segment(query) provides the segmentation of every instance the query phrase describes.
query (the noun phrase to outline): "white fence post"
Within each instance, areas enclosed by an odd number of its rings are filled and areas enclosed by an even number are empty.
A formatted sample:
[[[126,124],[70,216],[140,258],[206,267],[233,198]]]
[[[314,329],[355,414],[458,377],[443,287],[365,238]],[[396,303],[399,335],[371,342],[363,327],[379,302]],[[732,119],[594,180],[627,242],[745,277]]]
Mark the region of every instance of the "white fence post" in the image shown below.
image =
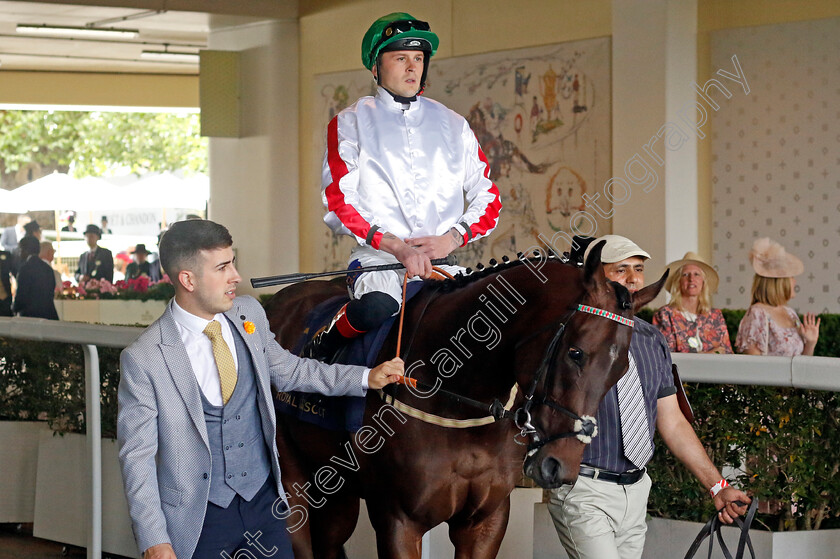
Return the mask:
[[[87,344],[82,344],[85,363],[86,400],[86,435],[90,464],[90,487],[91,507],[90,511],[87,554],[88,559],[100,559],[102,552],[102,467],[101,444],[101,426],[100,375],[98,353],[96,346]]]

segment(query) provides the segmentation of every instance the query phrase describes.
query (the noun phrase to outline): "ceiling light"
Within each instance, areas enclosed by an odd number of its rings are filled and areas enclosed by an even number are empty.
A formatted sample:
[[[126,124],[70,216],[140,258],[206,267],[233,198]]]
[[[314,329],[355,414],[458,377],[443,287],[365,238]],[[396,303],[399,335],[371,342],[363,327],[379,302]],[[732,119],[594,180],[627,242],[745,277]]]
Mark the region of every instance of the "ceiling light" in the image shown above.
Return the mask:
[[[16,28],[17,33],[30,35],[51,36],[56,36],[74,38],[135,39],[140,35],[138,30],[130,29],[59,26],[42,25],[18,24]]]
[[[185,52],[163,51],[149,51],[145,50],[141,52],[140,59],[162,62],[198,63],[200,58],[198,53]]]

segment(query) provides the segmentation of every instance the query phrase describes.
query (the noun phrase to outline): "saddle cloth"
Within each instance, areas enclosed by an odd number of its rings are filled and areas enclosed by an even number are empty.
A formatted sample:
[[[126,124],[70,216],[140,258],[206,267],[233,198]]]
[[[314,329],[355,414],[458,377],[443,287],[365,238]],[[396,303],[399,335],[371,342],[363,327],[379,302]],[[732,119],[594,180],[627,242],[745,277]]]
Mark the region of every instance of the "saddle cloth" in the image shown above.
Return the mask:
[[[296,392],[281,392],[276,395],[274,401],[276,411],[330,430],[355,432],[361,428],[365,409],[365,398],[349,396],[328,396],[294,391]],[[350,341],[338,352],[335,361],[345,364],[372,367],[376,366],[379,353],[398,315],[389,318],[378,327]],[[292,353],[299,355],[303,347],[320,329],[329,324],[335,315],[349,300],[349,296],[337,296],[329,299],[315,307],[306,318],[304,333],[292,349]],[[424,282],[409,282],[407,287],[406,302],[420,291]]]

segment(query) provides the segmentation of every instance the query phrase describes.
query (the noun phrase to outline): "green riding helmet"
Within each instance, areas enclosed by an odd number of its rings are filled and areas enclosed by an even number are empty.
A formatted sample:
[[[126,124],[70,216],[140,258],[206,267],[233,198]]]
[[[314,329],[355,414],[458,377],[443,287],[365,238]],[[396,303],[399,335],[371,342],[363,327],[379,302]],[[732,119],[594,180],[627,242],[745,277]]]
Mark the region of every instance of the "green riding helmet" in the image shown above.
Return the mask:
[[[439,42],[437,35],[431,31],[428,23],[417,20],[408,13],[396,12],[377,19],[366,32],[363,39],[361,51],[363,64],[370,71],[377,64],[380,52],[395,50],[417,50],[422,51],[427,55],[420,86],[421,92],[425,84],[426,72],[428,68],[428,61],[436,52]]]

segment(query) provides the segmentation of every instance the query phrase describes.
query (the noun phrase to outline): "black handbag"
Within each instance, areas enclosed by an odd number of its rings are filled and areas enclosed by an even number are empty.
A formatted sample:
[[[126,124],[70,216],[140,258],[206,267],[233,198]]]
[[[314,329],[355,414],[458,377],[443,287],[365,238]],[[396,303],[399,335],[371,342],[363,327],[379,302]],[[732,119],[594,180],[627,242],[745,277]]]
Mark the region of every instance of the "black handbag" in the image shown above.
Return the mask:
[[[739,516],[735,520],[736,525],[740,528],[741,532],[736,553],[733,557],[724,541],[720,530],[724,523],[720,521],[717,513],[705,524],[687,552],[684,559],[693,559],[705,538],[709,537],[708,559],[712,557],[713,548],[716,534],[723,554],[726,559],[743,559],[745,551],[748,547],[752,559],[757,559],[749,534],[749,530],[757,510],[758,498],[753,498],[743,521]],[[743,505],[742,501],[735,501],[736,504]]]

